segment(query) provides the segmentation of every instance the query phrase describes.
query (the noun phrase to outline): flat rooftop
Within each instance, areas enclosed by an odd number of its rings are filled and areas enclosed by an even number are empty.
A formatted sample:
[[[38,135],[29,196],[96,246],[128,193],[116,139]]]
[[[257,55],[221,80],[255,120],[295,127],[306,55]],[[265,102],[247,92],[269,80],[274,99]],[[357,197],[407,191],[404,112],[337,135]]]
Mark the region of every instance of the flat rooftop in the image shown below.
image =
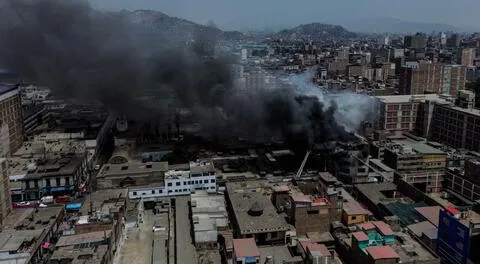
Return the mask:
[[[162,176],[163,178],[163,173],[167,171],[169,167],[167,162],[151,162],[147,163],[137,162],[131,162],[124,164],[105,164],[101,169],[97,177],[106,177],[125,176],[138,174],[153,173],[156,177],[155,173],[161,173],[156,176]]]
[[[434,94],[424,94],[420,95],[394,95],[380,96],[376,96],[377,99],[382,102],[395,104],[395,103],[399,104],[403,103],[418,102],[425,102],[426,100],[430,101],[434,101],[447,102],[446,99],[449,96],[445,96]]]
[[[377,204],[387,197],[381,192],[384,191],[393,191],[397,190],[397,186],[393,183],[389,183],[385,182],[383,183],[379,183],[359,184],[355,185],[355,188],[364,195],[364,196],[375,204]]]
[[[60,262],[70,260],[68,263],[74,264],[95,263],[101,263],[105,256],[108,250],[108,245],[99,245],[94,247],[78,248],[74,248],[74,246],[62,247],[55,250],[50,258],[50,261],[58,261]]]
[[[37,164],[36,170],[34,172],[30,172],[30,171],[26,174],[25,179],[38,179],[46,177],[51,177],[67,175],[73,175],[77,169],[81,166],[84,160],[84,156],[74,155],[76,156],[71,156],[53,159],[46,160],[43,164],[39,165]]]
[[[243,186],[247,187],[256,185],[252,182],[243,182],[241,183],[227,183],[227,187],[228,195],[232,204],[235,219],[238,224],[239,230],[241,234],[247,234],[262,233],[280,231],[286,231],[292,228],[286,221],[284,217],[278,214],[270,199],[270,195],[262,188],[249,189],[240,187]],[[253,216],[248,212],[252,210],[260,211],[259,216]],[[235,188],[237,185],[241,189]]]

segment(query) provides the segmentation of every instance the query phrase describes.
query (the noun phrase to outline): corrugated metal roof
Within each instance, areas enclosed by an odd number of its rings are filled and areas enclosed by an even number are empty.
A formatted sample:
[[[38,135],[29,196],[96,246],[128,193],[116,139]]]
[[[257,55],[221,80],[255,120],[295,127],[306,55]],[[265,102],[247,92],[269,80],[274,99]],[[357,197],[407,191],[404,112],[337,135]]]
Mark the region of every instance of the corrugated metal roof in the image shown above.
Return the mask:
[[[371,257],[375,260],[382,259],[389,259],[400,258],[398,254],[389,246],[370,246],[372,247],[367,247],[366,250]]]

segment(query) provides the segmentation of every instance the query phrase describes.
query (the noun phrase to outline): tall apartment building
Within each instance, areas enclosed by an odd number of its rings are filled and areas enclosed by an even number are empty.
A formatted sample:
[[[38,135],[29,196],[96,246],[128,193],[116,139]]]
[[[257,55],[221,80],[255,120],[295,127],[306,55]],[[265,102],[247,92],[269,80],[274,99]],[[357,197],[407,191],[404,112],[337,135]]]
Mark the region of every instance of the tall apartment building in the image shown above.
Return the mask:
[[[418,49],[424,49],[426,45],[426,36],[422,34],[417,33],[416,35],[406,36],[405,36],[404,40],[404,44],[405,48]]]
[[[10,182],[8,174],[8,171],[7,160],[3,158],[0,158],[0,193],[0,226],[3,225],[3,221],[12,209],[12,205],[10,193]]]
[[[21,147],[23,140],[23,120],[21,100],[21,96],[18,87],[9,85],[4,85],[0,84],[0,121],[8,126],[9,138],[9,152],[12,153]]]
[[[474,48],[464,48],[463,50],[462,48],[461,61],[461,65],[466,66],[473,66],[474,60],[476,57],[476,49]]]
[[[443,65],[439,63],[424,62],[423,61],[419,63],[407,64],[400,69],[399,84],[399,90],[400,94],[416,94],[435,93],[439,93],[442,81],[442,75]]]
[[[476,151],[480,151],[480,110],[471,108],[465,108],[460,106],[467,106],[472,104],[465,103],[463,104],[459,103],[457,107],[450,104],[436,103],[432,114],[432,121],[429,135],[429,139],[435,141],[445,144],[454,148],[465,149]]]
[[[417,123],[417,113],[419,106],[423,100],[428,100],[437,96],[435,95],[429,94],[427,95],[416,95],[418,96],[408,95],[382,96],[377,96],[378,102],[378,118],[375,125],[376,129],[386,131],[387,134],[392,135],[397,135],[414,130]]]
[[[458,93],[456,92],[465,88],[466,76],[466,67],[462,65],[444,65],[442,71],[442,85],[440,93],[444,94],[448,94],[454,96]]]

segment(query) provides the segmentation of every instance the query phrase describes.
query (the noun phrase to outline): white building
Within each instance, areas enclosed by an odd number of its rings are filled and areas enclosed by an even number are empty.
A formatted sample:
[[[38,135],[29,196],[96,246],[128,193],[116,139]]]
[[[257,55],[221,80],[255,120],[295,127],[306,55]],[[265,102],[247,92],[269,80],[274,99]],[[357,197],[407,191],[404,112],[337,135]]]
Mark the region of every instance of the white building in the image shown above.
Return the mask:
[[[204,190],[208,193],[217,193],[216,176],[213,164],[209,163],[200,163],[190,162],[190,170],[184,171],[170,170],[165,172],[164,183],[154,186],[137,187],[129,188],[128,194],[130,199],[138,199],[142,198],[144,199],[169,196],[184,195],[188,195],[197,190]]]

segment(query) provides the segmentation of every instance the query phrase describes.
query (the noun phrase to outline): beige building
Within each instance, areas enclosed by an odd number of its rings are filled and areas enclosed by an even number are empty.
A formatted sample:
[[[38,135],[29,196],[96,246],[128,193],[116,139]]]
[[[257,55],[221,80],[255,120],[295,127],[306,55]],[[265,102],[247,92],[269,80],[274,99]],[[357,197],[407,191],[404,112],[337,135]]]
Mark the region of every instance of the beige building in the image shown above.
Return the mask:
[[[13,153],[20,148],[23,142],[23,118],[22,111],[21,98],[20,93],[18,88],[13,86],[0,85],[0,121],[4,122],[8,126],[9,138],[9,153]]]
[[[414,95],[418,94],[433,93],[441,93],[440,89],[442,82],[442,75],[443,65],[439,63],[435,63],[422,61],[422,62],[411,64],[407,67],[403,67],[400,69],[399,88],[400,93],[405,95],[410,94]]]
[[[464,48],[463,50],[462,48],[461,61],[461,65],[466,66],[473,66],[473,63],[476,56],[476,49],[474,48]]]
[[[444,65],[442,71],[442,85],[440,93],[444,94],[448,94],[456,97],[457,91],[465,89],[466,75],[466,67],[461,65]]]
[[[3,158],[0,158],[0,170],[1,174],[0,183],[0,224],[3,225],[3,221],[7,215],[11,212],[12,208],[11,198],[10,193],[10,183],[9,179],[8,172],[7,160]]]
[[[9,155],[10,151],[10,142],[8,125],[5,123],[1,123],[0,126],[0,157],[6,157]]]

